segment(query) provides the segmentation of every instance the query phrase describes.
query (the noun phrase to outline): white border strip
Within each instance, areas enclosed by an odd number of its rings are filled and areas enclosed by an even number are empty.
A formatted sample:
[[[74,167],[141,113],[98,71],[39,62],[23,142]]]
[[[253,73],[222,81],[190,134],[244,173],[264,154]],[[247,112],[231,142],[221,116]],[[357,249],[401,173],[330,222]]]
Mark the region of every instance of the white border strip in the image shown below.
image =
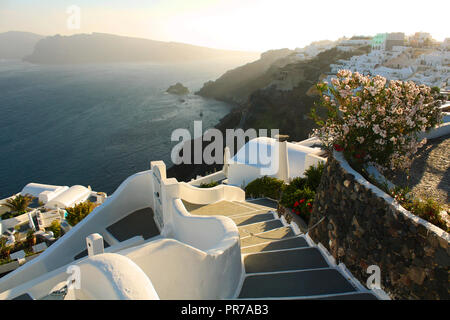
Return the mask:
[[[348,163],[341,152],[334,151],[333,154],[334,157],[345,171],[350,174],[354,175],[355,179],[357,182],[373,192],[377,196],[384,199],[388,204],[392,206],[398,211],[399,211],[407,218],[418,224],[422,225],[435,234],[439,237],[444,238],[448,242],[450,242],[450,234],[429,222],[413,214],[404,208],[393,198],[377,187],[370,183],[360,174],[350,167]]]

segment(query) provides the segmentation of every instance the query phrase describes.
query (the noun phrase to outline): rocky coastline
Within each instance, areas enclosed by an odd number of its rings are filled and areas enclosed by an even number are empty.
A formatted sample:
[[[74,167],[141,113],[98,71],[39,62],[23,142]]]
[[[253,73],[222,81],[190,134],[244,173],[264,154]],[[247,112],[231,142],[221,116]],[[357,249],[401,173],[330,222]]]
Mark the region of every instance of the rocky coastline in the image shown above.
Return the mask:
[[[209,81],[195,94],[225,102],[234,106],[230,113],[220,120],[215,127],[224,133],[226,129],[241,128],[245,130],[250,128],[259,129],[279,129],[281,133],[289,135],[291,140],[298,141],[306,139],[315,125],[308,115],[311,108],[318,99],[314,89],[316,83],[322,79],[330,70],[330,64],[334,63],[340,59],[347,59],[352,56],[366,53],[370,48],[363,47],[353,52],[343,52],[335,48],[322,52],[312,59],[305,61],[297,61],[294,56],[295,52],[288,49],[272,50],[262,54],[259,60],[234,69],[227,72],[215,81]],[[222,165],[192,164],[181,164],[170,167],[167,172],[168,176],[184,181],[189,181],[200,175],[204,175],[222,169]],[[232,155],[237,150],[231,150]]]

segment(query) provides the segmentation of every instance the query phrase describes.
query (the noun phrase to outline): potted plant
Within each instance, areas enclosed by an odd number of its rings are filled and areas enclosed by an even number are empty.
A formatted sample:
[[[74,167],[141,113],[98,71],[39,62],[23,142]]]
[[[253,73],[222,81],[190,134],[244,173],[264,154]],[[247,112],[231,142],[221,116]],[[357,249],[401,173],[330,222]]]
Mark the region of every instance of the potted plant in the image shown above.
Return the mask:
[[[27,211],[28,207],[32,202],[34,198],[30,195],[24,195],[26,196],[18,195],[16,197],[12,198],[6,200],[5,206],[17,213],[13,215],[16,216],[24,213]]]
[[[10,254],[11,248],[11,246],[6,244],[7,243],[7,239],[4,237],[3,236],[0,240],[0,251],[1,255],[4,259],[8,259]]]
[[[27,241],[30,246],[30,247],[35,245],[36,243],[36,237],[34,233],[34,230],[29,230],[27,233],[27,238],[26,236]]]

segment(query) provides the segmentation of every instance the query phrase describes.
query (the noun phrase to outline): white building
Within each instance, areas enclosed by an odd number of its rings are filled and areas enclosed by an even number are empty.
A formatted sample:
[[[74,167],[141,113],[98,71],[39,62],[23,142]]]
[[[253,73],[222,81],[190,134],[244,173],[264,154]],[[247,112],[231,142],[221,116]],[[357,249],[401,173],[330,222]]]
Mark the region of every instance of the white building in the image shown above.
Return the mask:
[[[69,188],[65,191],[61,193],[57,196],[53,198],[48,202],[44,205],[48,208],[67,208],[72,207],[77,204],[85,201],[92,195],[92,190],[83,186],[76,185]]]

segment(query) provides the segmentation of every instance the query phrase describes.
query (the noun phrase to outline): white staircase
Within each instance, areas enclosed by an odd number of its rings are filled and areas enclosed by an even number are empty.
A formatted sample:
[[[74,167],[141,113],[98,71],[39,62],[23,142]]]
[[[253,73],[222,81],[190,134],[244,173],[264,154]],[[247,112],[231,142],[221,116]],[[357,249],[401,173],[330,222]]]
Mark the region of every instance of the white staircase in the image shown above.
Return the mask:
[[[295,225],[288,225],[285,220],[278,217],[274,203],[266,199],[258,199],[236,203],[249,208],[248,212],[234,215],[227,215],[237,224],[241,238],[241,250],[245,273],[237,298],[242,299],[347,299],[371,300],[380,299],[376,293],[363,287],[342,265],[336,265],[333,258],[329,255],[322,246],[316,246],[307,234],[302,234]]]

